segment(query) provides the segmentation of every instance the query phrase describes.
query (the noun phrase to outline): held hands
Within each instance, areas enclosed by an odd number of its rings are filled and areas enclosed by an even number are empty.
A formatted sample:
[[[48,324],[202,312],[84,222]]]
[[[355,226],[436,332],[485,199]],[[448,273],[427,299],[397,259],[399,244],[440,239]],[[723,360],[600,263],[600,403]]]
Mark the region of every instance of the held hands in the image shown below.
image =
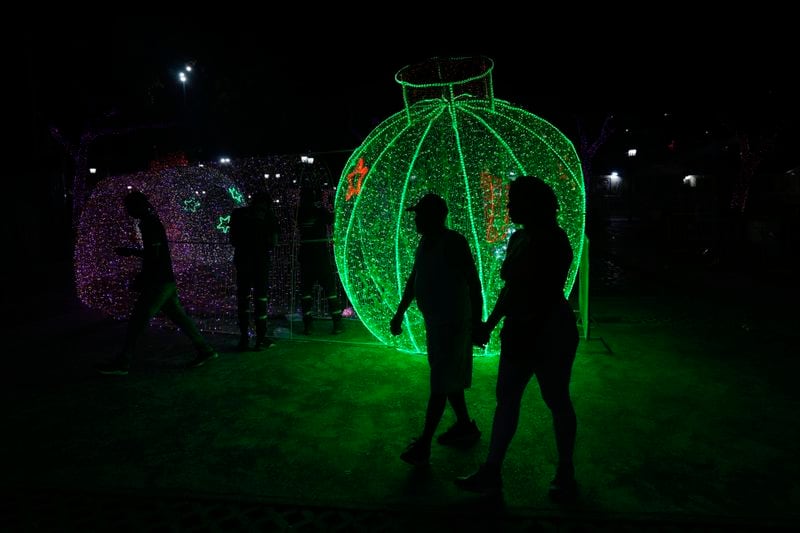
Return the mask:
[[[403,314],[396,313],[393,317],[390,322],[390,332],[396,336],[402,334],[402,329],[401,327],[403,319]]]

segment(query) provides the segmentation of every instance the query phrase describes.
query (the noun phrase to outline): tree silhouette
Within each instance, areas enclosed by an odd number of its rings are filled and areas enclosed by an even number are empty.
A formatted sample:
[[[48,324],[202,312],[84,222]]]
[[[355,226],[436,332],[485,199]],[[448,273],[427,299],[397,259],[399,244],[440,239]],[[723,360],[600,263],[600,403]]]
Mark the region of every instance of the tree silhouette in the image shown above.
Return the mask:
[[[746,131],[740,130],[736,135],[738,140],[740,165],[738,174],[733,186],[731,195],[730,208],[739,213],[744,213],[747,207],[751,185],[761,164],[774,148],[775,134],[762,132],[754,135]]]
[[[607,141],[609,137],[614,131],[614,127],[611,123],[615,115],[608,113],[605,117],[597,135],[592,141],[586,127],[586,120],[576,116],[578,143],[578,154],[581,162],[585,188],[587,193],[591,190],[592,168],[593,160],[601,146]]]
[[[52,138],[61,145],[73,161],[73,168],[74,172],[71,189],[72,193],[72,224],[73,230],[77,229],[83,207],[94,184],[89,182],[90,175],[88,161],[89,150],[94,142],[101,138],[112,136],[119,136],[146,129],[153,129],[170,127],[170,124],[144,124],[128,127],[117,127],[89,128],[82,132],[77,143],[70,142],[57,126],[51,125],[49,129]]]

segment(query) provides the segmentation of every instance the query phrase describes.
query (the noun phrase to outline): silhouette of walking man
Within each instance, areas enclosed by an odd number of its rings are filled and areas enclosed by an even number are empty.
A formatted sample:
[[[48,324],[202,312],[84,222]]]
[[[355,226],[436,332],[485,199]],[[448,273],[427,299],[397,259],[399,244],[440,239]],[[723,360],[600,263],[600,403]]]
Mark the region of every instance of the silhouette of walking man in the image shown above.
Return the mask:
[[[334,219],[333,214],[323,206],[321,190],[315,185],[306,185],[301,190],[297,220],[300,237],[300,245],[298,256],[300,266],[301,306],[303,317],[303,335],[310,335],[314,332],[313,301],[313,288],[315,283],[319,283],[327,300],[328,311],[332,319],[332,333],[337,334],[343,331],[341,302],[338,296],[336,275],[332,265],[329,250],[331,239],[327,229]]]
[[[240,332],[240,339],[236,349],[243,351],[249,349],[250,310],[251,306],[250,298],[252,292],[256,335],[255,350],[266,349],[273,345],[273,341],[267,336],[267,325],[268,279],[271,263],[271,252],[277,243],[278,233],[278,223],[272,207],[272,199],[270,194],[265,191],[254,194],[248,206],[235,209],[231,215],[229,237],[230,242],[234,247],[234,261],[236,276],[237,319]]]
[[[493,310],[476,339],[481,344],[488,342],[490,334],[501,318],[505,318],[500,334],[501,350],[496,388],[497,403],[493,421],[491,440],[486,461],[474,474],[454,480],[458,486],[474,492],[495,493],[502,490],[502,467],[506,452],[517,429],[523,393],[531,378],[536,374],[542,398],[552,414],[558,457],[558,468],[549,490],[550,497],[556,501],[572,501],[577,495],[573,459],[577,422],[569,391],[571,372],[578,344],[578,334],[574,314],[563,292],[573,255],[568,238],[557,222],[558,201],[552,189],[536,176],[522,176],[512,182],[509,189],[508,212],[512,223],[523,225],[510,238],[500,276],[505,282]]]
[[[395,336],[402,332],[401,325],[406,311],[415,297],[425,323],[428,359],[430,370],[430,391],[422,434],[411,442],[400,456],[403,461],[416,466],[429,464],[433,436],[441,420],[448,401],[453,409],[457,419],[454,425],[436,439],[440,444],[468,446],[477,442],[481,434],[474,420],[469,417],[464,391],[472,385],[472,329],[480,324],[483,303],[480,282],[474,260],[466,239],[459,233],[445,226],[448,210],[445,200],[432,192],[422,197],[416,205],[407,209],[416,213],[415,219],[416,229],[422,236],[416,251],[414,265],[408,278],[397,310],[390,323],[390,331]]]
[[[139,220],[139,228],[142,240],[142,248],[119,247],[115,250],[118,255],[142,257],[142,266],[132,288],[140,292],[129,320],[124,342],[121,351],[111,362],[96,365],[97,372],[108,375],[127,375],[135,349],[136,342],[153,317],[161,311],[190,338],[197,352],[196,357],[189,363],[189,367],[201,366],[208,360],[218,357],[217,353],[201,334],[193,321],[186,313],[179,301],[165,229],[154,209],[145,195],[138,191],[132,191],[123,200],[128,215]]]

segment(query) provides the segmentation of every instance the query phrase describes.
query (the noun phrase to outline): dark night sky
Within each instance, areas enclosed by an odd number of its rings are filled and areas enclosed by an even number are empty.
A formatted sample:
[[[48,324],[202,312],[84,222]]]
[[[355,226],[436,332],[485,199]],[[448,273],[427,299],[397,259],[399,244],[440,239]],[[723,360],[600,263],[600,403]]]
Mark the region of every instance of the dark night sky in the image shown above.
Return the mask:
[[[126,137],[127,149],[99,145],[110,158],[141,160],[129,152],[185,150],[195,159],[209,159],[224,154],[237,157],[275,153],[320,152],[355,148],[377,123],[403,108],[402,92],[393,75],[402,67],[436,56],[486,55],[495,61],[494,81],[495,95],[547,119],[574,140],[575,115],[598,120],[610,111],[629,118],[639,127],[667,112],[681,114],[687,127],[707,127],[727,113],[760,113],[764,105],[797,118],[795,75],[782,58],[791,54],[789,32],[773,27],[745,33],[731,21],[722,33],[713,33],[679,18],[681,26],[657,31],[644,26],[637,30],[576,25],[569,36],[553,35],[557,29],[523,31],[505,27],[471,33],[459,27],[450,34],[423,27],[373,26],[357,18],[332,24],[295,22],[280,25],[266,21],[246,22],[248,17],[194,20],[159,17],[128,17],[68,24],[52,21],[32,27],[23,40],[27,49],[28,95],[34,129],[53,123],[75,138],[88,127],[126,127],[142,124],[167,124],[164,130]],[[188,62],[195,64],[184,98],[176,73]]]
[[[403,109],[402,90],[393,77],[400,68],[434,57],[488,56],[494,60],[494,95],[547,119],[576,143],[576,116],[596,133],[604,116],[613,111],[617,129],[595,158],[595,173],[605,171],[623,156],[631,138],[624,131],[643,132],[662,153],[673,139],[682,147],[708,129],[726,125],[728,138],[714,139],[717,149],[727,143],[734,126],[746,124],[754,131],[780,123],[782,164],[797,166],[799,112],[794,17],[784,13],[757,14],[752,7],[739,15],[729,12],[704,17],[673,4],[654,4],[620,16],[582,11],[558,17],[533,5],[526,14],[498,8],[440,15],[408,4],[387,4],[379,10],[339,7],[336,16],[302,4],[294,14],[269,12],[270,7],[212,18],[118,16],[114,17],[16,17],[5,31],[7,116],[22,118],[20,129],[12,129],[10,153],[24,156],[9,158],[11,222],[3,226],[3,240],[32,257],[69,258],[70,226],[68,194],[74,167],[64,148],[53,141],[48,128],[57,126],[73,144],[84,131],[161,125],[93,142],[88,158],[101,177],[145,170],[152,159],[177,151],[186,152],[191,160],[353,150],[380,121]],[[188,61],[196,65],[184,97],[176,74]],[[702,164],[713,159],[698,151],[687,160]]]

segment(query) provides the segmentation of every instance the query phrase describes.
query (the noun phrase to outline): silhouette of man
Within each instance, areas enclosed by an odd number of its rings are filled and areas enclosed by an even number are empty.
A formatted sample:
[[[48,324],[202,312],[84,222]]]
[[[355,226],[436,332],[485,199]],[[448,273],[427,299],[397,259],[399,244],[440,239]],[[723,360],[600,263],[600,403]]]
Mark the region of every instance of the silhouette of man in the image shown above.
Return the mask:
[[[127,375],[135,349],[136,342],[152,318],[161,311],[190,338],[197,352],[196,356],[189,364],[190,368],[200,366],[210,359],[218,357],[217,353],[201,334],[192,320],[186,313],[179,301],[165,229],[154,209],[145,195],[138,191],[132,191],[124,199],[124,205],[128,215],[139,220],[139,228],[142,240],[142,248],[119,247],[115,250],[118,255],[142,257],[142,268],[135,280],[133,289],[140,292],[129,320],[124,342],[121,351],[112,361],[95,366],[98,372],[108,375]]]
[[[476,492],[490,493],[502,490],[502,467],[506,452],[517,429],[522,397],[531,378],[536,375],[542,397],[552,415],[558,455],[558,468],[549,490],[550,497],[556,501],[572,501],[577,495],[573,461],[577,422],[569,391],[571,372],[578,344],[578,334],[574,314],[563,292],[573,255],[568,238],[557,222],[558,201],[552,189],[536,176],[521,176],[511,183],[509,190],[508,211],[511,221],[523,226],[512,234],[501,269],[501,278],[505,281],[492,312],[475,340],[481,344],[488,342],[490,334],[501,318],[505,318],[500,334],[501,350],[496,388],[497,401],[487,461],[473,474],[455,479],[455,483],[464,489]]]
[[[422,434],[411,442],[399,457],[406,462],[416,466],[429,464],[433,436],[441,420],[448,401],[456,414],[456,423],[436,439],[442,445],[470,445],[477,442],[481,434],[474,420],[469,417],[464,391],[472,385],[472,329],[480,324],[483,302],[480,282],[474,260],[466,239],[459,233],[445,226],[448,210],[445,200],[432,192],[423,196],[417,204],[406,210],[415,212],[416,229],[422,236],[417,248],[413,268],[407,280],[398,308],[390,323],[390,332],[399,336],[404,315],[414,298],[425,321],[427,351],[430,370],[430,391]]]
[[[241,351],[249,349],[249,337],[251,298],[252,292],[256,335],[255,350],[267,349],[274,343],[267,335],[267,327],[268,277],[270,269],[271,252],[277,243],[278,233],[277,219],[272,208],[272,199],[269,193],[265,191],[254,194],[248,206],[235,209],[231,214],[229,236],[230,242],[234,247],[234,262],[236,273],[237,318],[240,333],[240,338],[237,348]]]
[[[313,288],[315,283],[319,283],[327,300],[328,310],[332,320],[332,333],[337,334],[343,332],[342,309],[337,290],[337,281],[329,250],[331,240],[328,229],[334,219],[333,214],[324,207],[320,187],[308,185],[302,188],[298,210],[297,222],[300,235],[300,246],[298,254],[300,270],[301,305],[304,326],[303,334],[310,335],[314,332],[313,301]]]

